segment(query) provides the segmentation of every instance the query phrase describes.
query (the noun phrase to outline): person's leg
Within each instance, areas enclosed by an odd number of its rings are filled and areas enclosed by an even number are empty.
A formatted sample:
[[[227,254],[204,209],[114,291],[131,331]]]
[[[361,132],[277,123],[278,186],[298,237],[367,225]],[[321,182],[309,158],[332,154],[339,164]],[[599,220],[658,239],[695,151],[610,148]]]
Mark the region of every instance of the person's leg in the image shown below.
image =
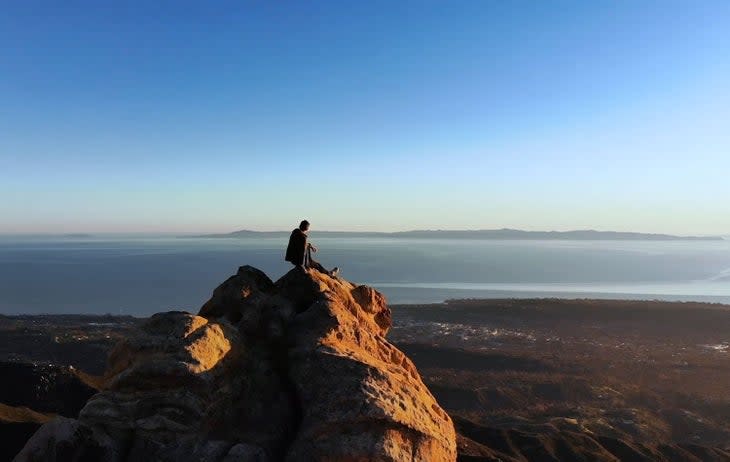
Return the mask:
[[[320,263],[310,257],[307,268],[311,268],[314,269],[320,272],[329,274],[329,271],[324,268]]]
[[[316,260],[312,257],[312,253],[311,249],[307,249],[304,266],[306,268],[311,268],[320,272],[326,274],[330,276],[335,276],[339,273],[340,269],[335,266],[331,271],[323,266]]]
[[[307,249],[307,262],[306,267],[314,269],[320,272],[328,275],[333,276],[337,274],[340,269],[336,267],[330,271],[325,268],[318,262],[312,258],[311,254],[311,250]]]

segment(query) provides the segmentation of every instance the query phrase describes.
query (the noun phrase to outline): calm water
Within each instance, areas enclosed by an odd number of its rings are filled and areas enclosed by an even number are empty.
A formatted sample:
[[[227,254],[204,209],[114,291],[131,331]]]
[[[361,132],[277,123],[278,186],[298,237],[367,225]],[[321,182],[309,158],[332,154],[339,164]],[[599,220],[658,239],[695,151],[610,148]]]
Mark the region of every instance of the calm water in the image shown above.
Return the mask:
[[[384,292],[392,303],[439,302],[449,298],[532,297],[538,296],[665,299],[710,301],[730,303],[730,241],[715,242],[573,241],[494,241],[323,238],[314,240],[320,249],[318,259],[326,266],[340,265],[344,278],[370,284]],[[164,237],[24,238],[0,236],[0,313],[103,313],[145,315],[172,308],[196,311],[216,286],[243,264],[255,265],[276,279],[291,267],[281,260],[287,239],[209,239]]]

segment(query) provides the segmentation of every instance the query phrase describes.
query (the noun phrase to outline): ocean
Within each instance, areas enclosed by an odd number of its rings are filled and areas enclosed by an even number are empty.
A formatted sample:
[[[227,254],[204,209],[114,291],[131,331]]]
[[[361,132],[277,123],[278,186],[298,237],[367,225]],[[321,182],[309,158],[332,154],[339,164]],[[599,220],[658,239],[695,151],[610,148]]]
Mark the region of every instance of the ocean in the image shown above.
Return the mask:
[[[437,303],[449,299],[469,298],[536,297],[649,299],[730,303],[730,241],[606,241],[413,239],[380,237],[370,238],[313,238],[320,250],[315,257],[327,267],[340,266],[342,276],[354,282],[369,284],[382,291],[392,303]],[[147,315],[163,310],[178,309],[196,312],[217,285],[246,264],[258,267],[275,280],[291,268],[283,259],[286,238],[203,238],[145,235],[100,235],[90,237],[0,236],[0,314],[75,313]]]

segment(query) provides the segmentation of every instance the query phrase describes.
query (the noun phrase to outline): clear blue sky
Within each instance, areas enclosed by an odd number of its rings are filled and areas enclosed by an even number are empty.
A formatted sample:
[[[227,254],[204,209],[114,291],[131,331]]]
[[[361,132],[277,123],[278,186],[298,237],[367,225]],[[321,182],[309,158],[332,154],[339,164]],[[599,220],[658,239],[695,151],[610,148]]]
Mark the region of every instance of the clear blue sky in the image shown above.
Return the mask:
[[[127,2],[125,6],[101,6],[109,2],[6,2],[0,20],[0,232],[227,231],[238,229],[289,229],[305,216],[319,229],[374,230],[486,228],[565,229],[586,228],[691,234],[730,233],[730,1],[429,1]]]

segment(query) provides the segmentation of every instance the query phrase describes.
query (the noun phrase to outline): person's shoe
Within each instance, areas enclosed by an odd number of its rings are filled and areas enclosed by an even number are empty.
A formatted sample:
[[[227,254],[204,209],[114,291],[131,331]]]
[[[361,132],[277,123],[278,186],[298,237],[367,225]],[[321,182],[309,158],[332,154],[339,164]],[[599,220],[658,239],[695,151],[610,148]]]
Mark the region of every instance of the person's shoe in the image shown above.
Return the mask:
[[[334,267],[330,272],[330,276],[335,277],[337,276],[340,270],[339,267]]]

